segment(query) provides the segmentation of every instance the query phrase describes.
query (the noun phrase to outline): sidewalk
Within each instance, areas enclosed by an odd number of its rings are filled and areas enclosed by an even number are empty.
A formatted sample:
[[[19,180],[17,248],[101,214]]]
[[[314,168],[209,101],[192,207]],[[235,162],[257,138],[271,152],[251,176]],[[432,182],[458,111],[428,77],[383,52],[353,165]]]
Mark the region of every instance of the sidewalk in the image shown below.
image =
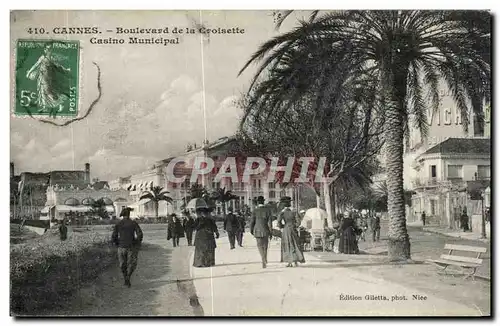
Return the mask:
[[[331,255],[331,259],[327,260],[318,258],[306,253],[306,263],[296,268],[286,268],[280,261],[280,241],[272,241],[269,250],[269,264],[267,269],[262,269],[254,238],[247,233],[244,239],[245,247],[229,250],[228,238],[222,238],[217,241],[216,261],[217,265],[211,268],[191,268],[191,273],[199,301],[203,308],[205,316],[312,316],[317,315],[346,316],[478,316],[482,313],[477,309],[437,297],[430,292],[424,292],[373,276],[368,272],[361,272],[348,267],[361,266],[376,266],[387,265],[384,256],[370,255]],[[190,260],[192,266],[192,256]]]
[[[485,243],[489,243],[490,241],[489,235],[488,234],[486,239],[482,239],[480,234],[473,232],[466,232],[454,230],[446,227],[432,226],[426,226],[421,229],[425,232],[428,232],[441,234],[449,237],[460,238],[462,239],[480,241]]]

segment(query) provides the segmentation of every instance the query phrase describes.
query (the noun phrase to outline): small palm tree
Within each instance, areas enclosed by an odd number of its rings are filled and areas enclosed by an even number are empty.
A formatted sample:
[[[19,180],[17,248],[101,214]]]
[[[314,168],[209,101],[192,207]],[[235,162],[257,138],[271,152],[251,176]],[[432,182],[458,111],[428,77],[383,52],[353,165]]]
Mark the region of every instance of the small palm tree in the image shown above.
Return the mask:
[[[205,187],[198,183],[194,183],[193,185],[192,183],[188,191],[189,194],[182,199],[183,202],[181,206],[181,210],[184,210],[189,201],[196,198],[203,198],[208,203],[210,195]]]
[[[106,209],[106,204],[104,200],[104,199],[101,198],[92,203],[91,212],[93,214],[100,217],[100,218],[105,219],[109,218],[109,215]]]
[[[235,195],[229,190],[224,190],[227,188],[223,187],[225,188],[219,188],[211,195],[212,199],[221,203],[222,205],[223,212],[223,216],[226,217],[226,202],[239,198]]]
[[[158,219],[158,215],[159,203],[161,201],[166,201],[166,202],[171,204],[173,203],[173,199],[166,195],[170,192],[164,190],[162,187],[158,186],[154,186],[149,190],[145,192],[140,196],[140,200],[147,199],[148,199],[153,202],[154,206],[154,211],[156,219]]]

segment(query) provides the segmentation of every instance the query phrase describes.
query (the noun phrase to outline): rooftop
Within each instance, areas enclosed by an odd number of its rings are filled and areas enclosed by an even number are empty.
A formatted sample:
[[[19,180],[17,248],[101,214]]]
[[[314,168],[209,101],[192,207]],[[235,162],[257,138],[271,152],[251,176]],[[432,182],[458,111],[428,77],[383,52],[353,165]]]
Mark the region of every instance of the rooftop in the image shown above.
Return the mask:
[[[432,147],[422,154],[430,154],[439,153],[444,154],[482,154],[489,155],[491,151],[491,143],[490,139],[480,138],[450,138]]]

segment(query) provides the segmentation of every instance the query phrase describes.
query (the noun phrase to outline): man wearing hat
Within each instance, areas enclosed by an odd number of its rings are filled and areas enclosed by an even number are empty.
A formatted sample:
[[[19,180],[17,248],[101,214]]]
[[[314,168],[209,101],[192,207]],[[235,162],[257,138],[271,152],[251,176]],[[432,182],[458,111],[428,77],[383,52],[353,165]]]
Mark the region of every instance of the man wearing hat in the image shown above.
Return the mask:
[[[230,244],[230,250],[235,249],[235,241],[238,230],[239,225],[238,227],[239,222],[235,214],[233,214],[233,210],[230,206],[228,209],[228,213],[224,221],[224,230],[227,232]]]
[[[132,274],[137,266],[138,251],[143,239],[143,233],[138,223],[130,219],[130,212],[134,209],[127,207],[122,210],[120,216],[124,218],[114,226],[112,237],[112,241],[118,246],[118,255],[120,268],[124,277],[125,283],[123,284],[129,287],[131,286],[130,279]]]
[[[265,201],[263,196],[259,196],[257,199],[257,206],[252,214],[252,218],[250,226],[250,231],[252,235],[256,238],[257,244],[258,249],[262,260],[262,267],[266,269],[267,263],[267,257],[268,245],[270,237],[272,237],[271,228],[272,230],[272,216],[271,212],[269,208],[264,206],[264,201]]]

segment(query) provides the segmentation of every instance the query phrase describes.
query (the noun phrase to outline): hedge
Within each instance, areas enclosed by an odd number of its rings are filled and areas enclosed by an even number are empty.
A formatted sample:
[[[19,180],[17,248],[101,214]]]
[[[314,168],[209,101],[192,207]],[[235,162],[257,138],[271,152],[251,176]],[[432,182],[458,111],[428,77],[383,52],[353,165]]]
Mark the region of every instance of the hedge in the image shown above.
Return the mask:
[[[66,303],[64,299],[69,297],[86,282],[96,278],[106,268],[117,263],[116,252],[110,243],[109,238],[94,232],[72,233],[66,241],[59,241],[57,230],[49,230],[46,234],[36,239],[30,240],[26,243],[11,245],[10,268],[11,292],[11,298],[10,302],[11,314],[18,315],[31,315],[43,311],[52,310],[58,306]]]
[[[34,220],[26,219],[24,221],[24,225],[28,226],[32,226],[36,227],[45,228],[47,229],[50,228],[50,221],[48,220]],[[12,219],[10,223],[15,224],[21,224],[23,221],[22,219]]]

